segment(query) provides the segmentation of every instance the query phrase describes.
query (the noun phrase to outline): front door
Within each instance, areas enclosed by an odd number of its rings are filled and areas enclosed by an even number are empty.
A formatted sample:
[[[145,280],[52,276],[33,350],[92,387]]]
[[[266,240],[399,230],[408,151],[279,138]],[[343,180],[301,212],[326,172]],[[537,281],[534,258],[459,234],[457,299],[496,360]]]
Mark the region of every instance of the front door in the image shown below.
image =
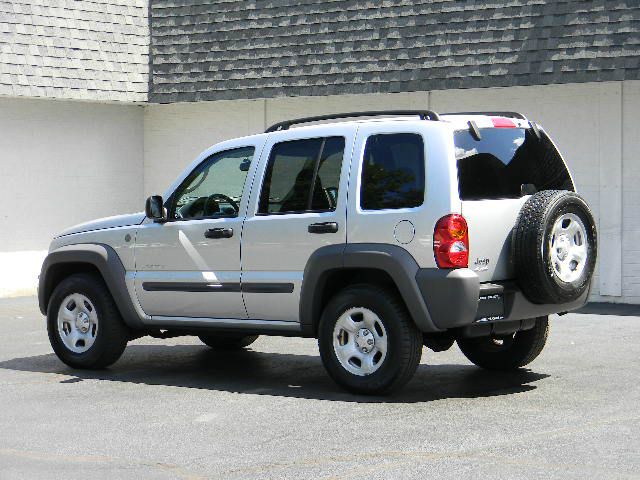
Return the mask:
[[[299,322],[299,302],[303,273],[310,256],[320,247],[346,242],[346,201],[349,163],[354,139],[355,127],[341,126],[328,126],[319,131],[315,129],[312,137],[302,129],[270,135],[258,168],[262,175],[257,175],[246,221],[243,232],[242,265],[242,280],[245,304],[250,318]]]
[[[167,223],[154,223],[148,220],[137,233],[135,250],[136,264],[135,288],[141,307],[147,315],[168,317],[247,318],[240,287],[240,247],[243,222],[247,206],[248,174],[257,146],[241,146],[214,153],[205,158],[185,179],[167,201],[168,219]]]

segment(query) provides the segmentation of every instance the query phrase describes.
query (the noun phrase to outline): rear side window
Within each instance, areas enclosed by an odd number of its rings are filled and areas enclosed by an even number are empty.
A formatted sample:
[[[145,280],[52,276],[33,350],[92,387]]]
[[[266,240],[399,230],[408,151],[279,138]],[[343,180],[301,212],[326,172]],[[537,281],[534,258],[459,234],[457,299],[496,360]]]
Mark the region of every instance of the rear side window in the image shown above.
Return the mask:
[[[531,193],[531,185],[538,191],[551,189],[574,190],[570,175],[560,155],[547,135],[541,130],[541,140],[530,130],[521,128],[480,128],[481,140],[476,140],[467,129],[454,132],[455,153],[457,161],[460,199],[465,200],[496,199],[505,198],[518,198],[526,191]]]
[[[342,137],[329,137],[282,142],[274,145],[270,155],[261,193],[258,214],[276,214],[333,211],[336,207],[342,162],[346,140]]]
[[[424,199],[425,177],[425,166],[424,145],[421,135],[410,133],[372,135],[368,138],[365,148],[363,162],[361,188],[361,208],[365,210],[374,210],[408,208],[420,206]]]

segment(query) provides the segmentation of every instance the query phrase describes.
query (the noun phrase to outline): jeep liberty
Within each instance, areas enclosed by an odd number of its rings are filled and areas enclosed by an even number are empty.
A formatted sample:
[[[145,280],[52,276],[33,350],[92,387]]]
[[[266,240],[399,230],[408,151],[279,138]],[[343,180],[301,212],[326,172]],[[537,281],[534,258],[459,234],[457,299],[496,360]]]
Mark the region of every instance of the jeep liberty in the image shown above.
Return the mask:
[[[317,338],[321,358],[330,376],[345,389],[362,394],[382,394],[396,390],[410,380],[419,364],[423,346],[442,352],[456,343],[470,362],[487,369],[508,370],[526,366],[540,354],[548,336],[548,315],[574,310],[586,303],[596,260],[596,227],[587,202],[577,193],[566,163],[544,128],[514,112],[480,112],[441,114],[426,110],[346,113],[286,121],[272,126],[264,133],[222,142],[204,151],[163,194],[148,198],[145,212],[101,219],[70,228],[53,239],[39,279],[39,306],[46,318],[51,347],[62,361],[75,368],[103,368],[117,361],[130,340],[147,335],[162,338],[193,334],[213,349],[232,350],[248,347],[260,334]]]

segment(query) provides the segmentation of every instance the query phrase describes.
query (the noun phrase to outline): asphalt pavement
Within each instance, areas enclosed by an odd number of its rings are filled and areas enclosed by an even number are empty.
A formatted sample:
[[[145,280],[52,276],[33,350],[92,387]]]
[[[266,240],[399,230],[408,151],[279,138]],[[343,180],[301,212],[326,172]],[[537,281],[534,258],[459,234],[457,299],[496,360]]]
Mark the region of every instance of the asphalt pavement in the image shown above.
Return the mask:
[[[421,364],[413,380],[400,392],[390,397],[361,397],[342,392],[323,371],[315,340],[262,337],[245,353],[216,353],[192,336],[163,341],[143,338],[131,343],[120,361],[105,371],[74,371],[57,360],[48,343],[44,320],[36,307],[36,298],[0,299],[0,479],[198,479],[202,478],[293,479],[399,479],[406,478],[471,479],[578,479],[591,478],[640,479],[640,316],[640,307],[595,306],[579,313],[551,317],[551,334],[545,351],[528,369],[506,374],[488,373],[470,364],[455,346],[447,352],[437,354],[425,349]]]

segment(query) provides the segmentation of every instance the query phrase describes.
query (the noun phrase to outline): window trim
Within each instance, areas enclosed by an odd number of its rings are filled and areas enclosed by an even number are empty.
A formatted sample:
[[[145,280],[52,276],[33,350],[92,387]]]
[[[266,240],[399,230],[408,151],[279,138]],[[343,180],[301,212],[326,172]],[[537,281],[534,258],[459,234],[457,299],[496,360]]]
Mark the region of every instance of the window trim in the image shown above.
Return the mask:
[[[171,218],[175,211],[175,203],[176,193],[187,183],[193,172],[199,169],[214,156],[242,149],[253,148],[253,153],[251,163],[255,162],[257,149],[255,145],[246,145],[226,149],[211,153],[195,166],[186,176],[183,180],[174,190],[165,202],[165,207],[167,211],[167,220],[163,223],[168,223],[190,221],[196,221],[216,219],[235,219],[240,217],[240,211],[235,215],[232,216],[223,214],[207,216],[202,216],[186,218]],[[241,199],[238,205],[240,210],[242,209],[242,202],[245,198],[245,195],[250,169],[245,178],[245,182],[243,186]]]
[[[313,199],[313,192],[320,166],[320,162],[327,140],[333,138],[338,138],[343,140],[344,146],[342,152],[342,156],[338,181],[338,189],[342,178],[342,169],[344,165],[347,148],[347,137],[343,135],[325,135],[321,136],[288,139],[275,142],[270,146],[266,163],[265,168],[263,169],[261,182],[257,197],[256,207],[254,215],[258,217],[292,215],[315,214],[332,213],[338,210],[338,203],[337,201],[335,209],[310,209]],[[310,186],[309,197],[306,210],[279,212],[260,212],[264,186],[269,168],[270,168],[275,160],[272,156],[275,147],[280,144],[305,141],[311,140],[322,140],[318,154],[314,161],[314,170]]]
[[[425,137],[422,133],[415,131],[393,131],[389,132],[377,132],[371,133],[364,138],[362,144],[362,148],[360,158],[360,169],[358,174],[357,197],[357,211],[364,214],[375,214],[378,212],[409,212],[420,209],[426,204],[427,198],[427,155]],[[363,195],[363,187],[364,185],[363,178],[365,163],[365,154],[368,142],[370,138],[376,136],[401,135],[408,134],[418,136],[422,144],[423,160],[423,194],[421,203],[417,205],[406,207],[388,208],[370,209],[362,207]]]
[[[299,211],[275,212],[271,212],[265,213],[258,212],[254,215],[256,216],[262,217],[273,216],[293,215],[312,214],[334,213],[337,210],[301,210]]]

